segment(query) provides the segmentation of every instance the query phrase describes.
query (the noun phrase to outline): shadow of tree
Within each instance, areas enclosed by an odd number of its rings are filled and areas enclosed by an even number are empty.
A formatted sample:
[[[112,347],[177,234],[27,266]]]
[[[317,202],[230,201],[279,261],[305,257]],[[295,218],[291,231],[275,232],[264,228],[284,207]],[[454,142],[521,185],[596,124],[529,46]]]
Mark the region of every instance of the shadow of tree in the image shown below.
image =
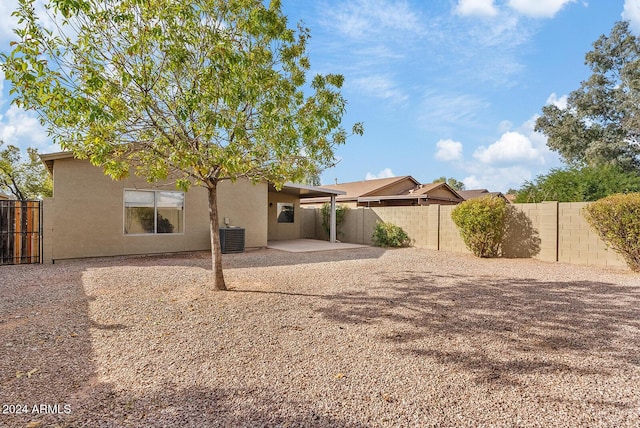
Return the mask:
[[[106,384],[94,389],[91,394],[72,415],[49,416],[42,419],[43,423],[58,424],[63,427],[92,427],[97,426],[140,427],[253,427],[262,426],[331,427],[359,428],[365,426],[355,421],[349,421],[331,416],[315,408],[313,403],[296,402],[266,389],[237,389],[221,387],[216,389],[197,387],[182,388],[174,384],[164,384],[161,391],[152,391],[139,395],[134,395],[129,392],[113,391]]]
[[[534,228],[531,219],[522,211],[509,204],[508,209],[508,215],[506,223],[506,229],[502,246],[502,256],[508,258],[530,258],[536,256],[540,251],[541,240],[538,230]]]
[[[329,305],[318,310],[328,319],[344,324],[383,324],[394,333],[379,336],[379,340],[395,346],[398,353],[428,357],[440,363],[449,364],[473,373],[477,383],[493,382],[515,383],[518,376],[534,373],[555,372],[579,375],[601,373],[574,363],[584,358],[606,359],[613,358],[631,366],[640,367],[640,343],[632,332],[640,330],[640,288],[593,281],[554,282],[531,279],[479,277],[441,274],[434,272],[409,272],[387,276],[378,282],[386,284],[357,292],[351,292],[325,297]],[[562,355],[576,357],[565,362]]]

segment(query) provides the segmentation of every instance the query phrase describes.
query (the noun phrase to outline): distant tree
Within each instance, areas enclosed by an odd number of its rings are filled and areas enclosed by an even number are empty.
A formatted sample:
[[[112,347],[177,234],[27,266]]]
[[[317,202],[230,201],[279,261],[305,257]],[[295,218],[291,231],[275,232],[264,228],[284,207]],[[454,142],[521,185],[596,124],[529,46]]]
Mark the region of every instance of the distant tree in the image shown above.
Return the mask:
[[[279,188],[287,181],[300,181],[308,170],[317,171],[335,164],[334,149],[346,141],[347,134],[340,124],[347,104],[340,92],[344,79],[340,74],[317,75],[309,82],[306,77],[311,65],[305,51],[310,31],[299,25],[297,31],[288,28],[279,0],[272,0],[267,7],[262,0],[118,0],[44,0],[49,16],[56,24],[53,32],[40,24],[35,12],[35,0],[21,0],[14,14],[19,24],[12,52],[1,55],[2,67],[18,106],[36,110],[57,144],[79,157],[88,159],[116,180],[126,177],[132,170],[151,181],[174,177],[179,188],[187,191],[191,185],[204,186],[208,192],[212,256],[213,287],[225,289],[218,227],[217,190],[219,182],[244,178],[254,182],[269,181]],[[363,134],[362,124],[355,124],[352,133]]]
[[[628,171],[637,170],[640,166],[640,39],[631,33],[628,22],[617,22],[608,36],[602,35],[594,44],[594,49],[586,54],[586,64],[592,69],[592,75],[582,83],[580,88],[572,92],[568,98],[567,107],[563,109],[553,105],[543,107],[542,116],[538,118],[535,129],[544,133],[548,138],[548,146],[559,153],[570,165],[589,165],[594,166],[606,164],[616,165]]]
[[[465,187],[464,183],[454,178],[448,178],[444,176],[442,176],[432,181],[435,183],[445,182],[455,190],[463,190],[466,188]]]
[[[618,166],[605,165],[597,167],[573,167],[562,169],[552,169],[548,174],[540,175],[532,182],[526,182],[518,192],[515,201],[517,203],[530,203],[546,201],[573,202],[594,201],[612,194],[636,192],[640,191],[640,174],[633,171],[626,171]]]
[[[27,159],[24,160],[18,147],[11,145],[7,145],[4,149],[0,150],[0,191],[11,193],[16,198],[20,200],[29,200],[52,196],[52,181],[50,176],[44,165],[41,161],[38,155],[37,149],[31,148],[27,148]],[[4,143],[0,140],[0,149]]]
[[[320,186],[321,184],[320,173],[319,171],[308,171],[305,175],[300,182],[303,184],[311,186]]]

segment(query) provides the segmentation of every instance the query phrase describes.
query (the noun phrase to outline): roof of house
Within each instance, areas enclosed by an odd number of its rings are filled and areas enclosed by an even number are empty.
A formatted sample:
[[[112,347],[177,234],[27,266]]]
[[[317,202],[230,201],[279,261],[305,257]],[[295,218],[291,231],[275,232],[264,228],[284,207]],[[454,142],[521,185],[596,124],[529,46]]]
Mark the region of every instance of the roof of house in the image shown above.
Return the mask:
[[[384,190],[396,184],[406,180],[417,187],[420,183],[410,176],[400,176],[398,177],[384,178],[351,182],[332,185],[323,185],[322,187],[326,189],[340,190],[345,192],[345,195],[341,199],[347,200],[367,196],[374,194],[385,194]]]
[[[337,202],[358,202],[363,203],[396,200],[438,199],[455,200],[464,200],[451,186],[443,182],[425,184],[421,184],[411,176],[400,176],[396,177],[359,181],[332,185],[321,186],[326,189],[341,190],[347,193],[336,198]],[[452,194],[452,198],[443,198],[428,194],[442,188],[445,189]],[[309,204],[314,204],[326,202],[328,198],[312,198],[302,202]]]
[[[10,196],[5,194],[1,192],[0,193],[0,200],[7,200],[12,198]]]
[[[46,154],[40,154],[40,158],[47,168],[52,175],[53,173],[53,165],[54,161],[58,159],[73,158],[74,154],[71,152],[66,151],[64,152],[58,152]]]
[[[459,194],[466,200],[483,197],[490,196],[501,197],[508,201],[508,199],[500,192],[491,192],[486,189],[473,189],[471,190],[466,190],[458,191]]]
[[[308,186],[300,184],[290,183],[285,183],[281,190],[281,192],[295,195],[301,198],[324,197],[329,197],[332,195],[345,195],[344,191],[337,189],[322,188],[315,186]],[[66,159],[75,157],[72,152],[65,151],[47,154],[41,154],[40,157],[42,161],[47,167],[49,171],[53,174],[53,165],[55,160],[62,159]],[[269,191],[276,191],[275,187],[269,183]]]

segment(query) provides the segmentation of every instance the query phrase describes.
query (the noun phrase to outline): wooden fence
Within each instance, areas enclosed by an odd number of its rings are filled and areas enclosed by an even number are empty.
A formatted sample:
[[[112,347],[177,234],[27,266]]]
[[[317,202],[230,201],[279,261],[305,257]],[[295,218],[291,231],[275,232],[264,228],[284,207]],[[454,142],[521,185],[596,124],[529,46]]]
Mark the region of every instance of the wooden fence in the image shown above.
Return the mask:
[[[41,201],[0,200],[0,265],[41,263],[42,245],[42,205]]]

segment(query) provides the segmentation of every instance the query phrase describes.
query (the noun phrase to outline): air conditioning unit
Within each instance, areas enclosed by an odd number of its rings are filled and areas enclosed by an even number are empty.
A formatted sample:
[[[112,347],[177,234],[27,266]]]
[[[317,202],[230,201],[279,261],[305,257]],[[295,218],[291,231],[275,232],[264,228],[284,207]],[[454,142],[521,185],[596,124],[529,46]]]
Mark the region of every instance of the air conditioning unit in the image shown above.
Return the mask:
[[[220,235],[220,239],[221,251],[223,254],[236,253],[243,253],[245,246],[245,229],[238,227],[228,227],[224,228],[219,228]]]

